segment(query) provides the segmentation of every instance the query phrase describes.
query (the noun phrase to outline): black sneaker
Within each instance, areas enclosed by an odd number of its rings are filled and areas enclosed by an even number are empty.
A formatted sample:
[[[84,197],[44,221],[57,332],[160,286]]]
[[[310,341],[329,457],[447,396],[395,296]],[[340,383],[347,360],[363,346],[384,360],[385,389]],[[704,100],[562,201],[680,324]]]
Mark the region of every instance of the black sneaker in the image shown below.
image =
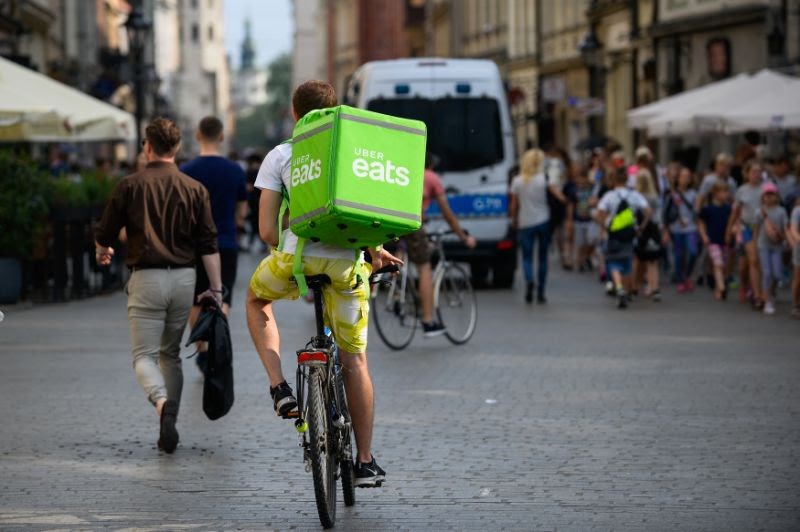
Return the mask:
[[[617,289],[618,304],[618,308],[623,309],[627,308],[629,299],[624,289]]]
[[[544,294],[542,293],[538,293],[537,296],[536,301],[537,299],[537,304],[546,304],[547,302],[547,300]]]
[[[526,287],[525,298],[525,302],[530,305],[533,301],[533,297],[534,283],[527,283]]]
[[[179,434],[175,427],[178,411],[178,403],[174,400],[167,400],[163,406],[160,419],[160,436],[156,446],[168,454],[172,454],[176,449],[179,439]]]
[[[385,471],[379,466],[377,464],[373,456],[370,463],[363,463],[356,461],[354,467],[355,486],[361,488],[380,487],[385,479]]]
[[[270,394],[274,403],[274,409],[277,415],[284,418],[296,417],[297,411],[297,401],[290,386],[284,381],[275,387],[270,389]]]
[[[423,329],[423,336],[429,338],[436,337],[442,335],[446,332],[446,328],[442,324],[437,322],[433,322],[429,323],[424,322],[422,323]]]

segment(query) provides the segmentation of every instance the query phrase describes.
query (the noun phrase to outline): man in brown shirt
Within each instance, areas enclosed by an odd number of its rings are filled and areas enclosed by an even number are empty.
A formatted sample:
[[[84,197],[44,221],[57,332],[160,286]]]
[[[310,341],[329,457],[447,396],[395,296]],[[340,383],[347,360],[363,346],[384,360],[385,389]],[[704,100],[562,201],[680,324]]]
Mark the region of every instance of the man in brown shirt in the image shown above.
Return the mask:
[[[144,169],[123,179],[115,188],[96,231],[96,260],[102,266],[110,264],[114,251],[111,245],[121,230],[125,228],[129,247],[127,264],[133,271],[127,286],[128,298],[127,305],[134,369],[139,383],[156,409],[160,422],[159,447],[169,454],[175,451],[179,437],[175,426],[183,383],[180,354],[180,342],[194,298],[195,272],[195,256],[200,255],[210,281],[210,289],[198,296],[198,300],[210,296],[220,305],[222,290],[216,228],[213,221],[208,193],[203,185],[180,172],[173,160],[180,146],[180,131],[172,121],[160,118],[147,125],[143,149],[148,163]]]

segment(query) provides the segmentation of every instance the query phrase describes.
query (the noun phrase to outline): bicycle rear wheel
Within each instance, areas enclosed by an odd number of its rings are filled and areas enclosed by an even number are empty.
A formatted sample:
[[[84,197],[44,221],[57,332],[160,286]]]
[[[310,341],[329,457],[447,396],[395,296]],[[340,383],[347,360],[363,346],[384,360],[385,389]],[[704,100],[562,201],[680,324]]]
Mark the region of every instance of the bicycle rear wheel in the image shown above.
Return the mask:
[[[452,342],[456,344],[466,343],[474,333],[477,322],[477,303],[475,294],[467,273],[459,266],[455,264],[447,264],[443,273],[436,287],[437,311],[437,316],[446,329],[445,335]]]
[[[346,423],[344,427],[338,429],[340,434],[338,455],[343,497],[345,506],[353,506],[355,502],[354,467],[353,460],[351,436],[352,432],[351,425],[351,420],[347,406],[343,380],[343,376],[340,373],[335,376],[337,409],[345,419]]]
[[[400,350],[408,346],[413,338],[417,324],[417,301],[409,278],[404,275],[398,275],[389,280],[385,286],[380,283],[373,285],[373,295],[371,300],[372,312],[372,320],[379,335],[384,343],[393,350]]]
[[[332,528],[335,522],[336,512],[336,476],[337,458],[335,454],[333,428],[326,407],[323,380],[324,368],[313,368],[310,373],[307,384],[307,413],[306,418],[310,443],[309,450],[316,502],[319,516],[323,528]]]

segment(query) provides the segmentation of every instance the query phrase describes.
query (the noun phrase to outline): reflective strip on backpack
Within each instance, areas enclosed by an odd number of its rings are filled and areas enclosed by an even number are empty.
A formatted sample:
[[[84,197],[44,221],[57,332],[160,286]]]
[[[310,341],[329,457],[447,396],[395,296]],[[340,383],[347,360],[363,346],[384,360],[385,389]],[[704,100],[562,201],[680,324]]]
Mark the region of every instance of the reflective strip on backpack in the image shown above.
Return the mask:
[[[390,129],[404,132],[423,136],[427,136],[427,132],[425,130],[421,130],[405,126],[385,122],[364,117],[347,114],[343,112],[339,114],[339,118],[343,120],[347,120],[366,124],[388,129]]]

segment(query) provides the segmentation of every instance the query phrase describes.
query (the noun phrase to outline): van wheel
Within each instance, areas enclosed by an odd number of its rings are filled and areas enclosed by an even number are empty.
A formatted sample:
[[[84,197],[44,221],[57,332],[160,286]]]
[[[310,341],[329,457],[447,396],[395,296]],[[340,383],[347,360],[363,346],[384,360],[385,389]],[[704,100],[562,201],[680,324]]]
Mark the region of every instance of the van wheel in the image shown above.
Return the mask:
[[[502,288],[507,289],[513,287],[515,269],[513,264],[509,265],[500,265],[493,267],[493,284],[495,288]]]
[[[487,279],[489,271],[489,267],[488,263],[481,261],[475,261],[470,263],[471,282],[474,288],[484,288],[488,286],[488,281]]]

